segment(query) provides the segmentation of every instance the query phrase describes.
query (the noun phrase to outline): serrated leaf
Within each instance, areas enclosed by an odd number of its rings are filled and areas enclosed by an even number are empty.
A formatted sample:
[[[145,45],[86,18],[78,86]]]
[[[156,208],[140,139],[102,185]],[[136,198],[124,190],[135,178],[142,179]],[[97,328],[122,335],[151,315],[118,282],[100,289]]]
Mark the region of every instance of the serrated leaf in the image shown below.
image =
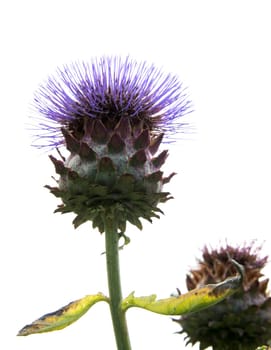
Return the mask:
[[[108,298],[101,293],[94,295],[88,295],[81,299],[72,302],[56,311],[46,314],[41,317],[30,324],[25,326],[19,331],[18,336],[25,336],[33,334],[55,331],[60,330],[68,326],[76,321],[81,317],[88,311],[91,306],[100,301],[104,301],[108,302]]]
[[[133,292],[127,298],[122,301],[122,308],[125,312],[129,307],[139,307],[159,314],[170,315],[182,315],[200,311],[216,304],[238,291],[242,285],[243,275],[243,271],[238,263],[234,262],[235,265],[241,273],[237,276],[228,278],[222,282],[215,284],[209,284],[193,290],[181,295],[164,299],[156,300],[156,295],[140,297],[135,297]]]

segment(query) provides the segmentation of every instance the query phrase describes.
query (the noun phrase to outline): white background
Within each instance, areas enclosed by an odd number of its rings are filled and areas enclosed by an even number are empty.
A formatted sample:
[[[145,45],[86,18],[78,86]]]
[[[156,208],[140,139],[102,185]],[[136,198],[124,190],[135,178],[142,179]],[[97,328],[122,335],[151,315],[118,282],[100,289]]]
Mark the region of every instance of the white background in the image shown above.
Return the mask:
[[[167,174],[173,171],[179,173],[166,188],[174,195],[175,199],[161,206],[165,213],[161,220],[145,224],[142,232],[131,226],[128,231],[132,243],[120,254],[124,296],[134,290],[138,296],[157,293],[159,297],[166,297],[178,287],[185,292],[185,276],[190,267],[194,267],[204,244],[216,247],[226,239],[230,244],[238,244],[255,239],[264,244],[263,253],[269,253],[271,246],[270,230],[271,182],[270,158],[271,148],[270,106],[271,70],[270,38],[271,28],[269,1],[119,1],[57,1],[3,0],[0,6],[1,63],[0,68],[1,158],[1,213],[0,272],[1,276],[0,301],[0,348],[9,350],[86,349],[116,349],[107,304],[97,304],[78,322],[62,331],[26,337],[15,337],[18,330],[40,316],[87,294],[107,291],[104,255],[104,238],[87,223],[75,231],[71,225],[73,215],[62,216],[53,212],[58,202],[43,186],[52,183],[53,167],[46,154],[30,147],[31,139],[26,125],[29,121],[29,107],[38,84],[60,65],[78,59],[87,59],[105,54],[129,55],[140,60],[145,60],[179,76],[188,88],[196,111],[188,117],[195,128],[195,133],[184,135],[174,146],[170,145],[170,158],[164,169]],[[170,318],[135,309],[128,312],[128,322],[133,350],[162,349],[185,349],[182,336],[174,334],[180,328]],[[270,266],[264,271],[270,274]]]

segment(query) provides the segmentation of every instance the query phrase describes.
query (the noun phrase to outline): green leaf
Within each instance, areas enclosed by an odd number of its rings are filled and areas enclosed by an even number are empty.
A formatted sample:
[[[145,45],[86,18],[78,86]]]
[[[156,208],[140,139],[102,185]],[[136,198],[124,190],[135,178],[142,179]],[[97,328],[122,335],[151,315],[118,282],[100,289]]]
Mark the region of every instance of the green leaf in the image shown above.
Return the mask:
[[[135,297],[133,292],[127,298],[122,301],[122,310],[125,311],[131,307],[139,307],[159,314],[170,315],[182,315],[196,312],[214,305],[216,304],[238,291],[241,286],[243,278],[243,270],[241,265],[233,261],[233,262],[241,274],[237,276],[228,278],[222,282],[215,284],[209,284],[196,289],[192,290],[185,294],[164,299],[156,300],[156,295],[154,294],[150,296],[139,297]]]
[[[88,311],[91,306],[100,301],[104,301],[108,302],[108,298],[101,293],[94,295],[88,295],[81,299],[72,302],[56,311],[46,314],[41,317],[30,324],[22,328],[17,335],[20,336],[25,336],[33,334],[55,331],[56,330],[60,330],[68,326],[76,321]]]

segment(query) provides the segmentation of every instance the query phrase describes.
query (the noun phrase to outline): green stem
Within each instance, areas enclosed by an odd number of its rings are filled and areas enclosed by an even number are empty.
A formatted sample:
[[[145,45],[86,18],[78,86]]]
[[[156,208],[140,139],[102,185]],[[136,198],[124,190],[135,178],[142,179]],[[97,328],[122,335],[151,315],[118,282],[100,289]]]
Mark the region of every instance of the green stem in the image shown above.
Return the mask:
[[[119,263],[119,236],[116,228],[114,224],[114,220],[109,213],[105,219],[105,228],[106,250],[107,273],[108,279],[108,283],[110,302],[110,306],[111,314],[117,347],[118,350],[131,350],[130,342],[126,320],[124,311],[121,310],[122,293],[121,288],[120,276]]]

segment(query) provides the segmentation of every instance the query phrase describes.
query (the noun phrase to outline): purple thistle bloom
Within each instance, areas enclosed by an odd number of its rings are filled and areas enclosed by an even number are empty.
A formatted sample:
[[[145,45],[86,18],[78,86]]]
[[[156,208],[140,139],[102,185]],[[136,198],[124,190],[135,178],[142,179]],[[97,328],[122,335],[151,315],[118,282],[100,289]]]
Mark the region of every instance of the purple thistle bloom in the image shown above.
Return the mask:
[[[63,128],[73,132],[79,140],[85,118],[99,119],[105,124],[117,124],[121,118],[127,117],[132,125],[143,122],[144,127],[149,129],[153,136],[165,132],[168,142],[172,135],[181,130],[185,124],[178,119],[191,111],[191,103],[187,98],[181,83],[175,75],[165,74],[160,70],[145,62],[139,63],[128,57],[124,59],[117,57],[105,57],[99,59],[95,59],[88,63],[75,63],[58,69],[55,76],[51,76],[45,84],[40,86],[36,93],[34,106],[40,115],[36,129],[38,130],[37,139],[43,141],[37,146],[42,147],[46,145],[52,147],[60,145],[64,142],[61,130]]]
[[[114,217],[115,225],[119,231],[124,232],[128,221],[142,230],[141,217],[151,222],[153,217],[159,218],[160,209],[157,205],[172,198],[169,193],[163,191],[164,184],[168,183],[174,174],[174,172],[165,178],[161,169],[169,153],[165,150],[157,154],[165,133],[168,141],[173,134],[180,130],[183,125],[179,118],[190,112],[190,103],[187,99],[182,84],[177,77],[170,74],[166,75],[152,65],[148,65],[146,62],[138,63],[129,58],[123,59],[116,57],[105,57],[100,59],[95,59],[89,63],[75,63],[58,70],[56,75],[49,78],[47,82],[39,88],[35,96],[35,106],[40,115],[37,137],[41,147],[46,145],[52,148],[64,144],[70,153],[67,159],[58,160],[50,156],[59,177],[56,187],[47,186],[56,197],[61,198],[62,202],[56,211],[63,213],[72,212],[77,215],[73,222],[76,227],[87,221],[92,221],[93,226],[104,232],[106,216]]]

